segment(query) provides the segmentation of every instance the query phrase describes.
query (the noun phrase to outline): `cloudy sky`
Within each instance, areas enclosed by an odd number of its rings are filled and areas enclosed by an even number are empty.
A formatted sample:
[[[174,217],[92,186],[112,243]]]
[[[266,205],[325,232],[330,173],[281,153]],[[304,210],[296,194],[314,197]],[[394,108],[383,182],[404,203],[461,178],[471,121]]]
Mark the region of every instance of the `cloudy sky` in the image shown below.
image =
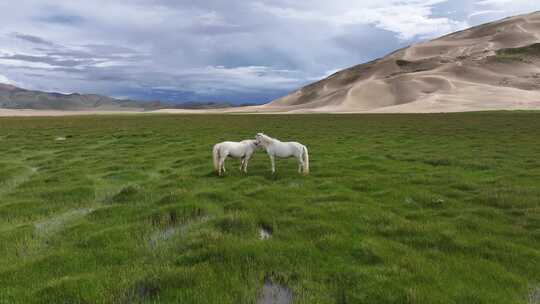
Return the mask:
[[[30,89],[64,92],[98,93],[116,97],[168,101],[225,101],[237,103],[265,102],[340,69],[379,57],[399,47],[489,21],[512,15],[540,10],[540,1],[524,0],[307,0],[300,1],[286,0],[103,0],[83,1],[61,0],[0,0],[0,82],[8,82]]]

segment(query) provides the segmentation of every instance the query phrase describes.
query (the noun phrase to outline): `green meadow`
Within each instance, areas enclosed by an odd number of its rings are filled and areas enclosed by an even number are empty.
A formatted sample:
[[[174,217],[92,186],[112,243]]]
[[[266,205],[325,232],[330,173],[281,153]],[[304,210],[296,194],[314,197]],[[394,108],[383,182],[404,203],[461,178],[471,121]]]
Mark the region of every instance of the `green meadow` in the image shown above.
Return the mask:
[[[540,112],[489,112],[483,113],[404,115],[141,115],[38,118],[0,118],[0,303],[272,303],[264,300],[264,287],[285,293],[285,303],[540,303]],[[258,151],[250,163],[248,175],[238,172],[239,160],[227,160],[227,175],[219,178],[212,171],[211,149],[215,142],[252,138],[261,131],[285,141],[300,141],[310,148],[311,176],[297,175],[295,159],[277,161],[277,175],[270,174],[270,163],[264,151]]]

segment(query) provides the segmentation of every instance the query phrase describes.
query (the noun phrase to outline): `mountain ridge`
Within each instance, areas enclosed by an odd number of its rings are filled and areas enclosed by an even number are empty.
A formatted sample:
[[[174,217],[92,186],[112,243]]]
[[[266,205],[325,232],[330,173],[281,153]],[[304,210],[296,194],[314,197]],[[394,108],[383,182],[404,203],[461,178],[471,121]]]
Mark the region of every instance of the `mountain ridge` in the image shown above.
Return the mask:
[[[23,109],[46,110],[56,110],[77,111],[92,110],[115,111],[141,111],[155,108],[160,106],[160,103],[152,102],[146,103],[130,100],[122,100],[96,94],[88,94],[72,93],[68,94],[53,92],[46,92],[34,90],[28,90],[9,84],[0,84],[0,108],[7,109]]]
[[[118,99],[106,96],[95,94],[91,94],[71,93],[67,94],[54,92],[47,92],[35,90],[28,90],[9,84],[0,83],[0,109],[17,110],[45,110],[68,111],[128,111],[133,112],[150,111],[169,108],[170,109],[221,109],[233,107],[233,105],[228,103],[210,102],[204,102],[198,103],[190,102],[186,102],[175,104],[170,104],[157,101],[149,101],[147,102],[128,99]]]

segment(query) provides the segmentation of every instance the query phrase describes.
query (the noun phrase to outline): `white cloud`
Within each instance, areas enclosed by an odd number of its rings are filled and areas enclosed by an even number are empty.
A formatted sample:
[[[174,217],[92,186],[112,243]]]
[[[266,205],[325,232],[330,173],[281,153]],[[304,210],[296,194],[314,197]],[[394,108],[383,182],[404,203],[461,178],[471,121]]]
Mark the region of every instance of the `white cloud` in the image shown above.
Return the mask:
[[[393,0],[382,0],[380,1],[367,1],[370,3],[358,2],[362,5],[355,4],[343,5],[339,5],[340,1],[335,5],[343,10],[331,11],[326,11],[317,6],[317,1],[312,1],[310,7],[319,8],[315,10],[304,7],[277,7],[259,2],[253,5],[258,9],[282,18],[297,20],[307,22],[316,22],[325,23],[329,25],[339,27],[362,24],[371,24],[379,28],[396,33],[397,37],[402,40],[409,40],[416,37],[425,38],[429,38],[455,31],[467,27],[467,23],[463,21],[458,21],[443,17],[432,17],[432,6],[445,2],[447,0],[433,0],[429,1],[409,0],[403,0],[399,1]]]
[[[2,84],[15,85],[13,86],[23,87],[23,85],[22,84],[11,79],[4,75],[0,74],[0,83]]]
[[[7,84],[12,84],[12,82],[5,76],[0,74],[0,83]]]
[[[471,18],[483,15],[495,14],[502,13],[505,11],[499,10],[479,10],[481,11],[476,11],[468,15],[468,18]]]
[[[515,2],[517,2],[514,0],[482,0],[477,2],[478,5],[485,5],[483,6],[492,5],[504,5],[508,3]]]
[[[494,13],[497,13],[507,15],[511,15],[527,13],[540,10],[540,1],[522,0],[480,0],[475,3],[482,9],[480,11],[484,10],[491,11]]]

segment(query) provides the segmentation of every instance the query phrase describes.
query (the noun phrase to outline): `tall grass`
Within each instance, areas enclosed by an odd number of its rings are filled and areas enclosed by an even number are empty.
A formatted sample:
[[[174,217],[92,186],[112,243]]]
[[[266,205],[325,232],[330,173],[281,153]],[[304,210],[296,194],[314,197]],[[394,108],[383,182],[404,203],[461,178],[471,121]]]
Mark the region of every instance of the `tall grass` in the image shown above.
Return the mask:
[[[295,303],[530,303],[538,300],[537,283],[540,279],[540,138],[540,114],[535,112],[482,113],[417,115],[157,116],[115,116],[0,119],[0,303],[257,303],[271,287],[280,286]],[[276,176],[270,175],[270,164],[263,151],[256,154],[246,175],[237,171],[238,162],[229,159],[227,176],[217,177],[212,171],[210,148],[218,141],[251,138],[260,130],[280,139],[300,141],[310,147],[312,174],[306,178],[297,174],[294,160],[278,160]],[[261,229],[270,233],[263,239]]]

